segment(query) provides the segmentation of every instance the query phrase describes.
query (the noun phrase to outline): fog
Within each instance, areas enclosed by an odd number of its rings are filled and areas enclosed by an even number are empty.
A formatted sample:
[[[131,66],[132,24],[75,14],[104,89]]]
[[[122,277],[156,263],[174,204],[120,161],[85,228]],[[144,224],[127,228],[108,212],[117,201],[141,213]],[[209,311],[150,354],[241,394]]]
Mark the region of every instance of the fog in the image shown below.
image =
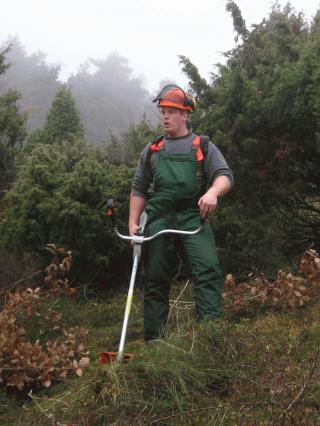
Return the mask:
[[[97,144],[111,131],[119,135],[131,124],[137,123],[145,112],[149,120],[156,120],[156,109],[151,102],[152,96],[159,88],[162,81],[173,81],[187,89],[187,80],[181,71],[178,55],[185,55],[197,66],[200,73],[208,82],[216,64],[226,61],[223,53],[235,46],[232,18],[225,10],[226,0],[202,0],[198,2],[184,0],[143,0],[110,2],[105,0],[70,0],[66,1],[34,0],[27,1],[11,0],[4,3],[1,8],[2,20],[0,31],[0,43],[2,51],[11,43],[12,47],[6,58],[11,64],[5,75],[0,76],[0,94],[9,89],[17,89],[23,95],[20,103],[23,111],[29,111],[28,130],[32,130],[43,125],[49,107],[56,91],[64,82],[69,85],[75,98],[89,141]],[[273,2],[266,0],[236,0],[248,28],[268,16]],[[319,6],[319,0],[294,0],[290,2],[298,12],[303,11],[308,19],[314,16]],[[282,7],[287,1],[278,1]]]
[[[204,78],[208,79],[214,64],[223,60],[222,53],[234,46],[234,36],[232,20],[225,10],[226,0],[201,0],[197,2],[190,0],[119,0],[115,1],[101,0],[30,0],[26,2],[21,0],[3,0],[1,9],[0,41],[4,41],[8,36],[19,38],[29,54],[39,50],[46,53],[49,63],[61,65],[60,79],[66,80],[89,58],[102,59],[114,51],[128,59],[135,76],[142,78],[144,87],[151,91],[156,90],[161,79],[177,80],[182,85],[186,84],[186,80],[182,73],[177,56],[183,55],[189,58],[199,69]],[[248,27],[267,16],[274,1],[270,0],[236,0]],[[319,0],[291,0],[291,4],[298,11],[304,11],[307,17],[313,16],[319,5]],[[288,0],[280,0],[279,4],[284,6]]]
[[[77,73],[71,75],[66,82],[74,97],[86,132],[86,139],[95,145],[105,139],[111,132],[115,135],[120,135],[131,125],[137,124],[145,113],[150,122],[156,121],[155,109],[150,107],[151,102],[149,93],[142,85],[142,81],[133,76],[127,59],[113,53],[103,59],[95,60],[87,60],[79,69]],[[21,112],[28,112],[28,130],[31,131],[43,126],[49,108],[54,96],[63,83],[59,79],[60,67],[47,64],[45,55],[39,53],[28,55],[25,49],[19,40],[16,38],[7,40],[1,50],[9,43],[11,47],[5,58],[11,65],[4,74],[0,76],[0,95],[10,90],[18,90],[22,95],[20,100]]]

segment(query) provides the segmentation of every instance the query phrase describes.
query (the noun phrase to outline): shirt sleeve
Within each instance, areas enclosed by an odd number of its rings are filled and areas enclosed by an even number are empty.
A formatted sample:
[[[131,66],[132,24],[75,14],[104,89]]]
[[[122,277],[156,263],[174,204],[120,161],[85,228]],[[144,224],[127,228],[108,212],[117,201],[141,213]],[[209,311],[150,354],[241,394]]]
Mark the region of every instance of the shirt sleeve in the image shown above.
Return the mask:
[[[220,150],[210,140],[208,144],[208,149],[204,165],[205,171],[207,178],[208,185],[211,186],[214,181],[217,177],[222,175],[226,176],[230,181],[232,187],[234,183],[233,173]]]
[[[149,190],[153,180],[151,172],[151,165],[147,164],[147,154],[150,148],[150,144],[147,144],[140,155],[137,167],[135,171],[132,183],[132,194],[146,199],[150,198],[150,194]],[[150,164],[150,156],[149,158],[149,162]]]

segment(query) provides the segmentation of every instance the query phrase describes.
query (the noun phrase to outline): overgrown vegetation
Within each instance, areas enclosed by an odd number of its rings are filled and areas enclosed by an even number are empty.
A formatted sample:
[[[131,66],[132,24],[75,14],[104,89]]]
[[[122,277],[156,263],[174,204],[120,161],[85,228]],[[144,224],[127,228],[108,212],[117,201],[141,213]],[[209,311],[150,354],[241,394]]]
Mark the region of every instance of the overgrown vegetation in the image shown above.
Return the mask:
[[[89,359],[83,343],[87,332],[80,328],[67,328],[62,319],[62,314],[54,308],[60,296],[75,296],[76,290],[70,287],[66,274],[70,271],[72,263],[72,257],[70,252],[57,248],[53,245],[47,245],[47,249],[52,253],[53,258],[49,266],[44,269],[44,288],[26,288],[22,287],[12,293],[7,293],[3,301],[3,306],[0,316],[0,383],[8,391],[25,391],[36,390],[42,387],[48,388],[56,381],[66,378],[70,373],[75,372],[78,376],[82,376],[84,368],[88,367]]]
[[[72,350],[60,351],[58,346],[52,351],[59,366],[59,382],[50,390],[31,392],[27,380],[24,387],[29,393],[20,405],[18,401],[0,398],[0,407],[3,420],[8,424],[43,425],[48,423],[81,425],[128,424],[146,425],[151,424],[257,424],[317,424],[320,419],[319,395],[320,337],[319,309],[320,259],[317,253],[311,249],[302,259],[299,268],[301,275],[288,275],[275,283],[261,286],[261,278],[249,277],[246,283],[236,285],[228,278],[224,289],[225,311],[223,319],[218,322],[195,323],[192,283],[173,284],[168,327],[166,339],[157,341],[150,345],[144,345],[141,316],[142,296],[139,288],[135,293],[133,310],[130,322],[126,350],[135,354],[128,364],[98,365],[99,352],[117,349],[125,300],[125,296],[114,295],[105,301],[97,295],[85,298],[84,294],[77,300],[77,309],[67,306],[62,299],[55,299],[54,311],[46,315],[56,318],[54,324],[62,323],[64,317],[68,324],[85,325],[88,332],[85,339],[86,349],[90,350],[90,366],[86,356],[75,363],[76,352]],[[71,363],[70,370],[80,375],[77,379],[67,378],[66,359]],[[33,330],[35,322],[25,321],[25,330]],[[20,372],[13,383],[17,386],[25,376]],[[57,330],[46,328],[41,340]],[[8,372],[2,360],[1,373],[4,378]],[[27,290],[28,298],[38,292]],[[79,370],[82,365],[87,367],[82,375]],[[59,292],[65,282],[61,280],[58,285]],[[41,360],[38,356],[34,362],[37,366]],[[41,370],[45,376],[46,368],[42,366]],[[41,385],[50,385],[46,380]],[[7,388],[13,382],[7,381]],[[8,305],[13,305],[9,298]]]
[[[212,219],[225,272],[240,276],[257,267],[272,277],[281,266],[286,266],[312,244],[319,250],[319,172],[318,67],[319,21],[317,16],[310,25],[288,5],[283,10],[275,4],[269,16],[249,32],[239,9],[232,1],[227,1],[227,8],[233,18],[237,41],[236,48],[226,53],[227,63],[217,67],[210,83],[205,81],[188,58],[181,57],[181,63],[197,101],[198,109],[192,117],[193,128],[200,133],[208,134],[223,152],[235,174],[235,188],[222,202]],[[86,262],[98,271],[109,264],[108,247],[115,253],[111,235],[106,232],[98,212],[99,206],[108,195],[119,200],[120,222],[127,224],[127,202],[134,165],[143,146],[155,137],[159,130],[144,117],[138,125],[132,124],[118,134],[105,132],[103,145],[94,149],[81,121],[73,95],[68,87],[62,87],[56,94],[43,127],[28,135],[23,152],[17,157],[16,150],[11,160],[10,175],[15,176],[15,183],[0,211],[5,208],[5,222],[1,224],[3,244],[25,244],[25,249],[38,251],[50,240],[72,250],[77,261],[79,251],[87,257]],[[123,61],[109,58],[108,65],[98,62],[97,76],[103,77],[105,70],[113,63],[123,79],[129,79],[130,72]],[[87,71],[83,70],[83,75],[74,78],[77,83],[91,81],[92,89],[96,87]],[[74,230],[87,233],[83,239]],[[119,244],[116,257],[123,255]],[[10,71],[3,65],[4,76]],[[18,147],[20,138],[14,142]],[[5,124],[10,130],[10,121]]]
[[[261,249],[260,240],[266,241],[264,247],[272,248],[272,263],[279,261],[278,268],[283,261],[283,255],[296,256],[312,243],[319,249],[319,124],[319,112],[319,62],[317,52],[319,48],[319,16],[309,25],[301,14],[296,13],[289,3],[283,10],[278,4],[274,5],[269,16],[250,31],[245,27],[245,22],[235,2],[228,0],[227,7],[232,16],[238,42],[235,48],[226,54],[227,61],[225,65],[218,65],[211,84],[206,83],[188,58],[181,57],[181,63],[190,80],[190,84],[200,106],[193,118],[194,126],[211,137],[222,150],[235,174],[236,188],[224,203],[226,210],[220,214],[228,219],[217,222],[217,227],[223,226],[221,237],[222,246],[228,247],[228,254],[232,259],[231,269],[237,273],[257,265],[272,273],[269,252]]]
[[[139,114],[147,95],[138,81],[131,79],[127,62],[116,55],[93,63],[97,68],[94,74],[88,72],[88,64],[72,80],[73,91],[56,83],[58,69],[48,67],[41,55],[28,58],[25,74],[35,69],[44,73],[45,98],[41,113],[52,103],[42,127],[26,136],[24,115],[19,112],[19,93],[9,90],[0,96],[0,279],[2,310],[0,317],[0,424],[53,425],[240,424],[264,424],[299,425],[320,424],[319,356],[320,345],[319,170],[319,15],[309,24],[288,5],[283,10],[275,4],[269,16],[249,31],[238,7],[232,0],[227,0],[227,10],[232,14],[237,46],[226,54],[227,64],[218,66],[210,82],[203,79],[189,59],[181,56],[181,63],[199,107],[192,118],[193,130],[209,135],[223,152],[235,173],[235,190],[226,197],[210,220],[215,232],[226,280],[223,292],[224,316],[220,322],[194,323],[194,306],[191,282],[174,282],[166,339],[146,346],[142,338],[142,296],[140,288],[136,290],[126,350],[135,354],[131,362],[101,367],[98,363],[100,351],[117,349],[125,301],[125,292],[117,292],[126,279],[131,265],[132,249],[119,243],[105,217],[103,207],[107,198],[116,198],[119,228],[126,230],[130,187],[135,165],[142,147],[157,135],[159,128],[151,124],[145,115],[137,126],[125,112],[125,129],[114,133],[111,128],[96,129],[96,118],[110,124],[119,119],[117,107],[139,98]],[[8,51],[0,53],[0,71],[2,82],[19,81],[7,63]],[[108,113],[91,102],[97,92],[102,103],[111,92]],[[111,87],[107,76],[111,66],[119,78],[118,84]],[[55,260],[47,267],[48,248]],[[101,81],[106,92],[98,90]],[[103,139],[99,147],[92,146]]]

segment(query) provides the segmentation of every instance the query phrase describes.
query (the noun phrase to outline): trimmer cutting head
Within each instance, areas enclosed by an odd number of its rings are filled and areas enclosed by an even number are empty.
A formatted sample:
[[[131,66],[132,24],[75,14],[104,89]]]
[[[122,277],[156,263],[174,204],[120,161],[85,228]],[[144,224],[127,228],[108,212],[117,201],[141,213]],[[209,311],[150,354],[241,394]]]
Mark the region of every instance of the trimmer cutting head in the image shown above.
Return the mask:
[[[100,365],[111,364],[117,361],[118,352],[101,352],[100,355],[99,360]],[[133,354],[129,353],[124,353],[121,362],[127,362],[133,358]]]

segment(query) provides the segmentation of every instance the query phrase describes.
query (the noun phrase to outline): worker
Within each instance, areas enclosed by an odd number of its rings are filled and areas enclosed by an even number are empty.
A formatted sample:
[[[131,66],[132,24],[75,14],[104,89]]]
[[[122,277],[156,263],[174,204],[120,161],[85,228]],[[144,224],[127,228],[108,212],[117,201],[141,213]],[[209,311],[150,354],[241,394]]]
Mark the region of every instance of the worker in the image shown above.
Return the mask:
[[[210,141],[204,144],[205,139],[188,130],[188,119],[195,107],[195,101],[185,91],[175,84],[165,86],[154,100],[160,111],[162,125],[164,134],[153,143],[149,143],[142,152],[134,175],[130,197],[129,230],[130,235],[137,234],[139,227],[139,218],[144,209],[148,216],[146,229],[147,235],[152,235],[160,230],[169,228],[190,231],[199,227],[200,219],[205,218],[216,209],[218,200],[230,190],[233,184],[233,174],[219,149]],[[206,219],[200,232],[194,235],[180,237],[194,278],[194,287],[196,314],[198,320],[215,320],[221,316],[221,294],[222,278],[213,231]],[[171,237],[163,235],[146,244],[146,282],[144,290],[144,336],[146,341],[163,338],[169,309],[169,295],[172,266],[169,261],[168,243]]]

